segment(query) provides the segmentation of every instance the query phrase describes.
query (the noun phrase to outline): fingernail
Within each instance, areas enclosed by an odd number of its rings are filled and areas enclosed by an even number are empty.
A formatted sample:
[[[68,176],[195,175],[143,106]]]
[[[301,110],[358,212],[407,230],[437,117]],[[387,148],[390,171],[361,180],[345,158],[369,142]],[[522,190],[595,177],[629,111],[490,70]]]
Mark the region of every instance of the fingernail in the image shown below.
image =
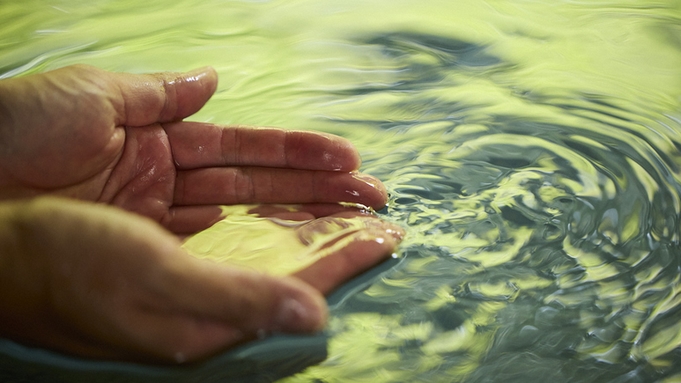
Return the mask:
[[[361,196],[363,200],[362,202],[374,208],[382,208],[387,203],[387,191],[381,181],[377,178],[370,175],[358,172],[350,174],[354,179],[364,184],[365,185],[358,185],[352,190],[345,191],[356,198]],[[374,201],[370,202],[367,198]]]
[[[313,307],[308,303],[304,303],[296,298],[286,298],[281,303],[278,309],[272,331],[297,332],[307,332],[320,330],[323,326],[323,318],[322,313],[317,307]]]
[[[194,69],[184,73],[181,76],[181,82],[197,82],[208,76],[208,75],[215,70],[211,66],[207,66],[195,69]]]

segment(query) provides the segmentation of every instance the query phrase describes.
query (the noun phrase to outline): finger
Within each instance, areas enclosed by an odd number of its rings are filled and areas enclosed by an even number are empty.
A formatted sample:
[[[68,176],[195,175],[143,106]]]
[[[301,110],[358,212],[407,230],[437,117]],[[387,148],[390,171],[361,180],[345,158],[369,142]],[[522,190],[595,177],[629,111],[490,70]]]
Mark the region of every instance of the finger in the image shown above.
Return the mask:
[[[333,215],[338,217],[342,214],[348,214],[344,216],[349,218],[361,215],[371,215],[372,213],[368,208],[362,205],[353,205],[335,204],[332,203],[328,204],[310,204],[288,205],[277,204],[273,205],[259,205],[249,210],[248,213],[267,218],[277,218],[289,220],[300,221],[329,216]]]
[[[213,68],[207,67],[184,73],[170,73],[170,72],[140,75],[123,73],[109,73],[110,78],[117,86],[124,104],[118,109],[117,126],[145,126],[153,123],[175,121],[186,117],[196,112],[205,104],[215,91],[217,86],[217,74]]]
[[[206,229],[217,222],[224,217],[221,207],[216,205],[207,205],[205,206],[187,206],[171,207],[166,215],[162,218],[160,222],[166,229],[175,234],[182,235],[191,234]]]
[[[376,209],[383,207],[387,200],[387,191],[379,179],[360,173],[331,172],[262,168],[255,167],[251,168],[210,168],[187,171],[181,171],[177,173],[174,195],[174,205],[217,204],[281,203],[285,204],[330,203],[344,202],[357,203]]]
[[[350,171],[358,169],[361,162],[358,152],[350,142],[340,137],[328,134],[300,131],[290,131],[272,128],[230,127],[194,122],[177,122],[164,125],[170,141],[174,160],[181,169],[222,166],[255,166],[337,171]]]
[[[175,272],[173,278],[167,281],[171,297],[179,307],[197,317],[212,321],[218,321],[236,328],[245,333],[253,333],[257,331],[312,332],[322,329],[328,315],[324,298],[310,286],[291,277],[275,277],[248,270],[215,263],[210,261],[192,258],[191,265],[184,261]]]
[[[318,331],[324,327],[328,313],[325,301],[321,294],[305,283],[289,277],[278,278],[193,258],[180,251],[175,261],[158,266],[160,271],[149,277],[157,284],[155,300],[135,304],[135,310],[124,315],[120,325],[113,325],[124,330],[123,336],[105,347],[94,349],[73,349],[88,355],[112,359],[137,360],[156,362],[174,361],[180,363],[199,360],[251,339],[264,332],[307,333]]]
[[[376,265],[387,258],[398,244],[393,235],[377,230],[364,230],[340,240],[350,242],[333,253],[322,258],[313,264],[293,275],[312,286],[323,294],[328,294],[344,282]]]

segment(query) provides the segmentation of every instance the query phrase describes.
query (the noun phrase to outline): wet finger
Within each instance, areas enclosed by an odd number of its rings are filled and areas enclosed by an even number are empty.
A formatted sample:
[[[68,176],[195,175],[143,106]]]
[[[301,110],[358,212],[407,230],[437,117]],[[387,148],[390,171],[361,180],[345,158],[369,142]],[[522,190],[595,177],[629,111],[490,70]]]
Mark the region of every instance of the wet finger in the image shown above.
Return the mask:
[[[398,243],[393,236],[384,232],[367,230],[358,232],[345,239],[349,243],[333,253],[322,258],[313,264],[293,275],[309,284],[324,294],[329,293],[351,278],[369,269],[389,257]]]
[[[204,206],[181,206],[171,207],[166,215],[162,218],[160,223],[168,230],[175,234],[191,234],[206,229],[217,222],[224,217],[222,207],[215,205],[208,205]]]
[[[330,134],[269,128],[237,126],[228,127],[196,122],[177,122],[164,125],[170,141],[174,158],[179,168],[184,169],[223,166],[255,166],[334,171],[352,171],[358,169],[361,162],[358,152],[348,140]]]
[[[252,334],[258,331],[309,332],[320,330],[325,324],[327,313],[325,301],[319,293],[306,284],[289,277],[274,277],[249,270],[192,258],[191,265],[186,263],[174,273],[173,279],[168,281],[169,295],[176,306],[197,317],[231,326],[247,334]]]
[[[246,204],[259,203],[268,204],[272,203],[293,204],[350,202],[357,203],[376,209],[383,207],[388,199],[386,189],[378,179],[359,173],[332,172],[261,168],[211,168],[177,172],[174,200],[175,205],[216,204]]]
[[[116,125],[143,126],[159,122],[167,122],[179,120],[195,113],[205,104],[215,91],[217,87],[217,74],[213,68],[207,67],[184,73],[175,73],[169,72],[150,74],[107,73],[109,77],[113,80],[121,94],[124,103],[118,111]]]

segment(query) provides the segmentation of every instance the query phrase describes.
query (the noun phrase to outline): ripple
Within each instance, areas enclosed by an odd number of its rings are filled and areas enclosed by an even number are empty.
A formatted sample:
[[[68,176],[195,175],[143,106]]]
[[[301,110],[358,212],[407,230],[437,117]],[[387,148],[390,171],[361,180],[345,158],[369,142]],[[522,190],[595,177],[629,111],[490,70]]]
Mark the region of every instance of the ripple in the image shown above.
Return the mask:
[[[455,8],[447,1],[343,2],[296,0],[273,2],[188,0],[179,2],[92,2],[48,8],[3,3],[2,76],[45,70],[80,61],[115,70],[149,71],[215,64],[221,76],[220,90],[198,119],[322,130],[342,135],[354,141],[364,157],[363,170],[383,179],[391,195],[382,217],[406,227],[408,234],[400,249],[400,262],[331,310],[329,360],[288,380],[295,382],[349,381],[358,382],[675,382],[681,374],[681,299],[679,225],[681,206],[681,153],[679,7],[673,0],[570,2],[459,1]]]

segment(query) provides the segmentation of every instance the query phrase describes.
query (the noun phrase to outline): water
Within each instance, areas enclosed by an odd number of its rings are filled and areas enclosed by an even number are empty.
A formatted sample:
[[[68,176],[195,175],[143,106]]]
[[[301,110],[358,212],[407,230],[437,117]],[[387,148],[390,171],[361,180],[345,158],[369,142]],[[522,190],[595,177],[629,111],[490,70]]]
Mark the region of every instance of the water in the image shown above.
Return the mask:
[[[117,71],[146,72],[214,65],[221,75],[218,93],[194,120],[322,130],[353,139],[365,159],[362,169],[383,179],[391,194],[390,205],[379,214],[407,228],[408,236],[399,251],[400,260],[359,291],[333,306],[327,360],[283,381],[287,382],[681,382],[681,250],[679,246],[681,139],[681,3],[675,0],[525,1],[500,0],[335,2],[326,0],[250,1],[50,1],[0,2],[0,77],[36,72],[75,63],[86,63]]]

